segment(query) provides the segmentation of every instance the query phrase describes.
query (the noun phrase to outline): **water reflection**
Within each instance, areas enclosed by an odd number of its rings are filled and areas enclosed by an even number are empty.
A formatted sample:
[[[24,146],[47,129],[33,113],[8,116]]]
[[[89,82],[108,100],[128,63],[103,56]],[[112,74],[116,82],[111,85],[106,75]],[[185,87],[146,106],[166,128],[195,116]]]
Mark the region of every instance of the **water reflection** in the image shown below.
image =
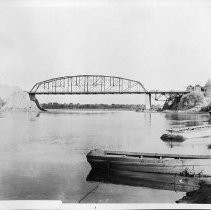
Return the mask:
[[[51,109],[53,110],[47,110],[46,112],[42,112],[42,114],[55,115],[65,115],[63,114],[68,115],[68,114],[71,115],[97,115],[112,114],[120,112],[123,112],[121,111],[104,110],[55,110]]]
[[[176,191],[187,192],[199,189],[200,185],[200,183],[199,179],[192,177],[186,177],[177,175],[165,174],[153,173],[135,172],[127,171],[111,170],[107,171],[99,170],[94,170],[92,169],[88,175],[87,177],[87,181],[91,181],[108,183],[125,185],[134,186],[145,187],[155,189],[160,189],[165,190]]]
[[[166,190],[178,192],[178,191],[182,192],[186,192],[186,195],[180,199],[175,201],[177,203],[211,203],[211,192],[210,177],[205,177],[203,181],[198,178],[194,177],[188,177],[176,175],[164,174],[151,173],[137,172],[121,171],[111,170],[107,171],[99,170],[94,170],[92,169],[87,177],[87,182],[95,182],[108,183],[120,185],[124,185],[140,187],[144,187],[154,189]]]
[[[171,141],[164,141],[169,148],[178,147],[180,147],[182,142],[177,142],[173,141],[169,140]]]
[[[165,117],[169,122],[170,125],[175,126],[184,127],[195,126],[211,124],[210,116],[206,114],[187,114],[171,113],[167,113],[165,116]]]
[[[31,121],[36,121],[37,119],[36,118],[40,117],[40,112],[29,112],[27,113],[28,117],[28,120]]]
[[[162,141],[165,142],[166,145],[170,148],[179,147],[183,147],[183,148],[191,146],[192,148],[196,147],[196,148],[200,146],[204,147],[210,149],[211,147],[209,148],[209,144],[211,141],[211,137],[209,136],[204,136],[202,137],[198,137],[189,139],[185,139],[180,141],[180,140],[167,139],[163,139],[161,138]]]
[[[148,113],[144,113],[144,118],[146,122],[147,123],[151,125],[152,118],[152,114],[150,112]]]

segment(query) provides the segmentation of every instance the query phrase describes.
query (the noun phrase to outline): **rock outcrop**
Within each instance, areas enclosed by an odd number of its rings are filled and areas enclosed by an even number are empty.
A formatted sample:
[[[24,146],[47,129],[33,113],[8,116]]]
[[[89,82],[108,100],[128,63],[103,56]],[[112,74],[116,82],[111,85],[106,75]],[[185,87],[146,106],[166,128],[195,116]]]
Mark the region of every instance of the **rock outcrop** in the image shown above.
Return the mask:
[[[181,99],[181,96],[178,96],[174,98],[175,99],[171,101],[167,101],[164,103],[163,110],[178,110],[178,106]]]
[[[31,101],[27,92],[19,91],[15,91],[17,92],[13,92],[2,108],[1,110],[6,111],[39,111],[36,105],[33,101]]]
[[[3,111],[33,111],[38,112],[39,110],[34,102],[30,100],[28,93],[22,90],[18,87],[14,87],[0,83],[0,110]]]

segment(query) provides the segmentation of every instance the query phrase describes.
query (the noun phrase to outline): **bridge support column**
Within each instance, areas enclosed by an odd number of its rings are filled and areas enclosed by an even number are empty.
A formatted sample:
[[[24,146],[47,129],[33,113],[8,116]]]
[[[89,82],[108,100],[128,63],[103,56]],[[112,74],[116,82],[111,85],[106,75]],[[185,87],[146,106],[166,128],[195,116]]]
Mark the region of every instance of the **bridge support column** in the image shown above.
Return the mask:
[[[147,110],[150,110],[151,108],[151,93],[147,93],[145,96],[145,105]]]
[[[40,105],[37,99],[38,98],[36,98],[34,93],[29,93],[29,97],[31,101],[34,101],[38,108],[39,109],[42,111],[48,111],[44,109],[40,106]]]

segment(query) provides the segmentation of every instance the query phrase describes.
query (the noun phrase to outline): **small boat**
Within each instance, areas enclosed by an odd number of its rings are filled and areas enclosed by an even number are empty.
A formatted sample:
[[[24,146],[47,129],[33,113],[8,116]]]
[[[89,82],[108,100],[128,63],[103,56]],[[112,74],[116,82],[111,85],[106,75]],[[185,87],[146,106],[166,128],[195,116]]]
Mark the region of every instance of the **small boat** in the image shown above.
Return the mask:
[[[182,128],[175,129],[177,128],[172,129],[168,129],[167,132],[169,132],[164,134],[160,137],[163,141],[167,141],[171,140],[181,142],[185,141],[186,139],[195,138],[203,138],[211,136],[211,125],[204,125],[200,126],[194,126]]]
[[[91,164],[92,169],[101,170],[108,170],[106,171],[114,170],[136,172],[158,173],[165,174],[175,174],[183,176],[196,177],[211,177],[211,155],[183,155],[173,154],[145,153],[127,152],[111,151],[95,150],[91,150],[87,155],[87,161]]]

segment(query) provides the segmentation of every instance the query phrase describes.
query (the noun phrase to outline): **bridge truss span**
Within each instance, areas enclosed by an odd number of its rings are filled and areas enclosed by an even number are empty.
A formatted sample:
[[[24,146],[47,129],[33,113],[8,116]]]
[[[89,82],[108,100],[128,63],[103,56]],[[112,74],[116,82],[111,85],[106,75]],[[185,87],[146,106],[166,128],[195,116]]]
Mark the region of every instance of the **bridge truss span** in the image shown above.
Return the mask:
[[[30,99],[36,103],[39,109],[43,110],[35,96],[35,95],[40,94],[52,94],[65,95],[66,94],[73,95],[104,94],[144,94],[146,99],[146,109],[151,108],[151,100],[152,96],[156,96],[153,98],[156,100],[172,101],[176,98],[180,97],[184,94],[189,93],[186,91],[161,91],[155,90],[147,91],[143,85],[143,84],[138,81],[133,80],[120,77],[113,76],[95,75],[78,75],[76,76],[68,76],[55,78],[36,83],[30,91],[28,91]]]
[[[127,79],[120,77],[109,76],[99,75],[78,75],[76,76],[68,76],[55,78],[36,83],[30,91],[29,94],[135,94],[146,93],[148,92],[140,82],[133,80]]]

